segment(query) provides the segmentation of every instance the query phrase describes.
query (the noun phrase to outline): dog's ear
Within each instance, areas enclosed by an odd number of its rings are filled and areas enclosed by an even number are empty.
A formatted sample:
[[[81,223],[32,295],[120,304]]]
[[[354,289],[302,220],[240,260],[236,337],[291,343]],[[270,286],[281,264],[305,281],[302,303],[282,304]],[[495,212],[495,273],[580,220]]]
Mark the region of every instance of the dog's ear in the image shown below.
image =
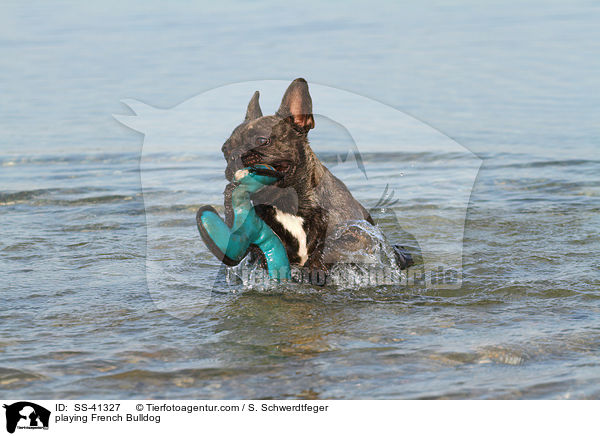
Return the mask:
[[[252,97],[248,105],[246,114],[245,121],[249,121],[263,116],[259,103],[259,93],[257,90]]]
[[[306,80],[302,78],[296,78],[290,85],[283,96],[280,108],[277,112],[277,115],[285,119],[289,119],[293,123],[295,127],[302,131],[306,132],[315,126],[314,118],[312,112],[312,101]]]

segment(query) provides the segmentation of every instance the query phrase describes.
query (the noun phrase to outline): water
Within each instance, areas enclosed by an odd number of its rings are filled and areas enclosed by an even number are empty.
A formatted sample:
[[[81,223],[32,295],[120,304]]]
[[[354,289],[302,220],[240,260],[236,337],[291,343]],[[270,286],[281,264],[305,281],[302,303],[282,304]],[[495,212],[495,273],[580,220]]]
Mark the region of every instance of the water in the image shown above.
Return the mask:
[[[293,11],[265,3],[234,7],[227,5],[165,7],[146,2],[128,6],[103,2],[93,6],[38,4],[34,9],[8,3],[0,28],[2,103],[0,109],[0,269],[2,276],[0,339],[0,393],[9,398],[600,398],[600,361],[600,162],[598,151],[599,6],[588,3],[509,3],[458,5],[441,1],[436,7],[386,4],[379,7],[298,4]],[[483,160],[467,209],[462,260],[463,284],[459,290],[438,290],[427,286],[295,287],[230,291],[226,286],[213,288],[220,267],[202,247],[194,225],[194,212],[200,204],[218,204],[224,165],[217,143],[192,152],[168,151],[146,155],[144,177],[161,181],[161,189],[142,192],[140,166],[141,136],[117,123],[110,114],[128,112],[118,101],[131,97],[165,109],[212,88],[241,81],[300,77],[386,103],[442,131]],[[348,138],[319,119],[312,136],[316,151],[368,208],[375,206],[387,181],[405,167],[394,196],[401,200],[379,217],[382,229],[391,240],[401,240],[395,216],[408,233],[419,231],[419,243],[436,241],[451,224],[452,207],[434,188],[448,166],[461,167],[451,156],[424,152],[361,151],[368,170],[368,184],[358,171],[337,164],[335,146]],[[146,282],[147,259],[163,261],[183,284],[169,287],[166,301]],[[278,95],[262,95],[264,112],[271,112]],[[231,114],[242,116],[244,107],[231,107]]]

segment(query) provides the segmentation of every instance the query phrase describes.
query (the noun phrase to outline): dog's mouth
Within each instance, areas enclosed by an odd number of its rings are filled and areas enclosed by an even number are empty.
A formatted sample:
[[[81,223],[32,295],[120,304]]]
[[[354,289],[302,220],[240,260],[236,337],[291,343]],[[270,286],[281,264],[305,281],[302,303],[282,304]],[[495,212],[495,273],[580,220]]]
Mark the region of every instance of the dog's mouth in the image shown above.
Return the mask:
[[[242,162],[244,166],[245,167],[252,166],[257,164],[262,163],[263,157],[258,153],[254,152],[250,152],[245,154],[242,156]]]
[[[254,152],[250,152],[242,156],[242,162],[245,167],[252,166],[258,164],[264,164],[272,166],[276,171],[284,175],[290,172],[293,167],[292,162],[285,160],[276,161],[272,162],[266,162],[264,158],[261,154]]]

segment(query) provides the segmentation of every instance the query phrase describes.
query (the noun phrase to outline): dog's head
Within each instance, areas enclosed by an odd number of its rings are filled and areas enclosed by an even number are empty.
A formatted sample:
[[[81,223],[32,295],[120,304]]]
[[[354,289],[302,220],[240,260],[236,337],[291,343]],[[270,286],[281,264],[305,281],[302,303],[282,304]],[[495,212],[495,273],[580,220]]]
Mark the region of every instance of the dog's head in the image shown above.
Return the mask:
[[[312,102],[309,92],[307,83],[304,79],[300,78],[293,81],[286,91],[282,99],[281,105],[275,115],[263,116],[259,103],[259,91],[255,92],[249,103],[244,122],[235,128],[231,135],[221,148],[227,162],[225,174],[227,179],[231,181],[235,172],[242,168],[260,163],[270,165],[283,175],[282,181],[278,182],[279,187],[293,186],[305,171],[298,171],[306,168],[309,151],[307,136],[308,131],[314,127],[314,118],[312,114]]]

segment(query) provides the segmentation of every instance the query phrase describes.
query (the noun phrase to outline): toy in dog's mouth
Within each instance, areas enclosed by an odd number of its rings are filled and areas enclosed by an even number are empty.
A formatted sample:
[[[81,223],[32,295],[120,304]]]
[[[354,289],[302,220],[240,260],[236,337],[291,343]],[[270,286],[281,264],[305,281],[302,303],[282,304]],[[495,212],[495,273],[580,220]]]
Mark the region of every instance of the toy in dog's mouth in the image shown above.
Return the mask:
[[[292,163],[290,161],[284,160],[272,162],[265,162],[264,157],[260,154],[255,152],[251,152],[245,154],[242,158],[242,162],[245,167],[252,166],[259,164],[265,164],[270,166],[283,175],[285,175],[290,172],[293,167]]]

